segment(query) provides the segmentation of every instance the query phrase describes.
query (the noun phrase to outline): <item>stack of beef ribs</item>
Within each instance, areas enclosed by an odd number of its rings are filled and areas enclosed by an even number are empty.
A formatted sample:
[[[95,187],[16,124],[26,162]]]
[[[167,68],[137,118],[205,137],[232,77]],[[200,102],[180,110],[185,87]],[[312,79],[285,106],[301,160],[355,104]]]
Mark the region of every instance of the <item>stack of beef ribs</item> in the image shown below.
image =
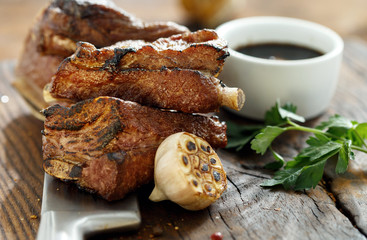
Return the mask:
[[[217,117],[209,117],[203,113],[217,112],[222,105],[238,110],[243,106],[244,95],[241,89],[227,87],[216,78],[221,70],[228,52],[226,43],[212,30],[207,29],[191,32],[185,27],[169,22],[146,23],[128,14],[109,1],[75,0],[55,0],[42,11],[26,39],[25,48],[18,64],[17,75],[45,94],[49,107],[43,110],[44,117],[43,148],[44,170],[49,174],[65,181],[73,182],[83,189],[97,194],[110,201],[123,198],[126,194],[153,180],[155,152],[162,141],[172,134],[183,131],[191,133],[203,138],[215,148],[224,147],[227,143],[225,123],[219,121]]]

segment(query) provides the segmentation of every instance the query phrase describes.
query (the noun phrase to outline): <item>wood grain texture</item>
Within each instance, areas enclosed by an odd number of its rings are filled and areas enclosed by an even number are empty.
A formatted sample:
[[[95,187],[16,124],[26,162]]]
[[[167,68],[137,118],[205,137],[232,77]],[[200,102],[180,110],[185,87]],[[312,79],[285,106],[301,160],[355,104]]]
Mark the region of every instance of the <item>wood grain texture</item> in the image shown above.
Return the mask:
[[[341,75],[341,80],[337,92],[331,107],[334,113],[343,112],[345,117],[362,122],[367,122],[367,49],[364,41],[348,41],[346,45],[347,50],[344,55],[344,63]],[[367,155],[356,151],[355,161],[350,161],[347,173],[342,175],[336,175],[334,170],[335,168],[335,161],[328,165],[325,172],[328,179],[330,190],[334,195],[338,205],[341,209],[351,220],[357,229],[367,237]]]
[[[41,135],[42,123],[31,115],[23,99],[11,88],[10,81],[13,77],[13,72],[14,62],[3,62],[0,66],[0,94],[9,96],[9,102],[5,103],[0,103],[0,207],[0,239],[34,239],[39,225],[39,220],[42,194],[43,178],[41,151]]]
[[[247,150],[236,153],[222,149],[218,151],[228,175],[228,189],[216,203],[204,210],[195,212],[187,211],[170,202],[152,203],[148,199],[153,184],[145,186],[138,191],[140,207],[143,221],[139,231],[124,233],[114,233],[92,236],[87,239],[210,239],[210,235],[218,231],[222,233],[225,239],[366,239],[367,233],[367,162],[367,155],[357,153],[356,158],[350,165],[348,173],[338,176],[334,175],[332,163],[327,166],[325,180],[313,190],[301,192],[284,191],[280,188],[270,189],[260,187],[260,183],[271,177],[272,173],[263,169],[264,164],[272,160],[270,154],[261,157]],[[11,99],[7,104],[0,102],[0,239],[34,239],[39,225],[40,210],[42,195],[43,172],[41,166],[41,136],[42,122],[32,116],[23,99],[11,86],[14,62],[1,62],[0,67],[0,93],[8,95]],[[337,113],[349,118],[367,123],[367,66],[367,44],[351,38],[346,43],[343,65],[336,94],[327,113],[306,123],[313,126],[324,120],[330,115]],[[304,146],[304,142],[308,135],[290,131],[276,141],[274,147],[289,160]],[[224,119],[231,118],[240,122],[244,120],[223,111],[220,117]]]

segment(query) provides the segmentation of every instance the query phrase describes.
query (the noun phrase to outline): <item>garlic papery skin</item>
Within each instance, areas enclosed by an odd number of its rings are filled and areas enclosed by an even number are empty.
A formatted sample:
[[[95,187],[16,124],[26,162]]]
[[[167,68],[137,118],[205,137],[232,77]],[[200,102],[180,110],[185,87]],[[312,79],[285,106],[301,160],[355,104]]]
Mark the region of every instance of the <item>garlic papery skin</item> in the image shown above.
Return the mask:
[[[187,210],[200,210],[207,207],[218,199],[225,190],[227,185],[226,174],[218,156],[208,143],[203,139],[190,133],[180,132],[170,136],[163,141],[156,152],[154,175],[155,187],[150,195],[149,199],[156,202],[164,200],[171,200]]]

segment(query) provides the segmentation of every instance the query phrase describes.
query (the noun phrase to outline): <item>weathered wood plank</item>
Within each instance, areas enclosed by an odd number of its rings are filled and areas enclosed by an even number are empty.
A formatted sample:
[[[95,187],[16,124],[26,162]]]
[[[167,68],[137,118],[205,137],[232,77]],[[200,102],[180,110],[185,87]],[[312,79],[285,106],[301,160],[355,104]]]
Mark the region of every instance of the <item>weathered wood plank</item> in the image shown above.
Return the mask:
[[[330,179],[329,183],[330,185],[330,189],[333,194],[334,195],[338,205],[341,209],[349,218],[354,225],[366,236],[367,236],[367,165],[366,156],[362,156],[363,154],[356,153],[356,160],[350,162],[349,164],[347,173],[340,175],[336,175],[334,170],[335,168],[335,163],[327,166],[326,170],[326,174]]]
[[[367,48],[365,44],[359,41],[350,41],[346,43],[346,49],[343,61],[343,70],[341,75],[341,79],[335,99],[333,101],[332,108],[336,113],[340,113],[349,118],[361,122],[367,122]],[[340,175],[335,175],[335,163],[327,166],[325,173],[329,180],[329,188],[334,195],[338,204],[343,211],[363,234],[367,237],[367,155],[362,153],[356,153],[355,160],[350,162],[347,173]]]
[[[6,103],[0,103],[0,204],[0,239],[34,239],[38,229],[41,203],[43,180],[43,175],[41,155],[41,136],[42,122],[36,119],[32,116],[23,99],[15,91],[10,85],[10,81],[13,77],[13,72],[14,62],[3,62],[0,66],[0,94],[9,96],[9,101]]]
[[[352,225],[350,221],[339,211],[323,186],[319,186],[315,189],[304,192],[300,192],[286,191],[280,188],[270,189],[259,187],[260,183],[264,181],[264,177],[269,178],[269,174],[260,175],[261,170],[252,170],[236,168],[231,165],[226,165],[229,177],[236,186],[241,194],[241,200],[233,200],[238,204],[242,202],[246,207],[240,212],[244,216],[243,228],[235,239],[303,239],[366,239]],[[232,198],[235,194],[231,193],[231,185],[227,197]],[[237,220],[228,216],[233,226]],[[222,156],[227,160],[231,156]]]

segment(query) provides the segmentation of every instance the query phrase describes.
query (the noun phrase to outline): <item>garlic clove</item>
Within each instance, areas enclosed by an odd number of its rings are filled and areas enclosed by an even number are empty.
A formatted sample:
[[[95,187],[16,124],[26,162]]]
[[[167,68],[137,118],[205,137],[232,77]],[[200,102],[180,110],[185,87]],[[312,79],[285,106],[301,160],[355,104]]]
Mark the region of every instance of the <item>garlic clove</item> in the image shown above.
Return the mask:
[[[218,199],[225,190],[227,185],[226,174],[218,156],[209,144],[203,139],[190,133],[180,132],[167,137],[161,144],[158,149],[155,158],[155,166],[154,175],[155,187],[150,196],[149,199],[156,202],[164,200],[170,200],[178,204],[182,207],[189,210],[199,210],[207,207]]]

